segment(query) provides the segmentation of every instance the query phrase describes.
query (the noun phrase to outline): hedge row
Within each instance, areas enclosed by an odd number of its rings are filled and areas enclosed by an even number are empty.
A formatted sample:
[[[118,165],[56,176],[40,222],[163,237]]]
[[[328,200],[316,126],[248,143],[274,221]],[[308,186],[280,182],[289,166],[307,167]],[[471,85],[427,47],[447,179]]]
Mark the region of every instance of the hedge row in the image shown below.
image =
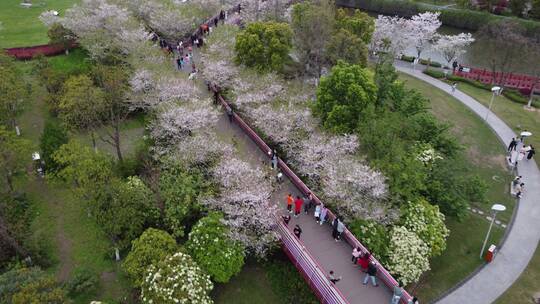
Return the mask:
[[[431,61],[424,59],[420,59],[419,63],[423,65],[428,65],[432,67],[442,68],[442,64],[438,62],[434,61],[429,62]],[[402,55],[401,60],[408,62],[413,62],[415,58],[414,56],[410,56]]]
[[[423,3],[418,3],[406,0],[336,0],[336,4],[343,7],[356,8],[387,15],[397,15],[409,18],[419,13],[427,11],[440,12],[440,19],[444,25],[455,27],[472,31],[476,31],[486,24],[493,21],[499,21],[510,18],[515,20],[522,24],[526,30],[528,36],[540,39],[540,22],[512,17],[502,16],[491,14],[486,12],[469,10],[470,9],[444,8]]]
[[[491,91],[491,85],[482,83],[481,82],[453,75],[448,75],[446,78],[448,81],[455,82],[459,82],[466,83],[475,87],[489,91]],[[512,89],[504,89],[502,93],[503,96],[516,103],[527,105],[529,99],[523,96],[519,91]],[[444,72],[437,70],[426,70],[422,72],[434,78],[441,79],[445,78]],[[531,105],[537,108],[540,108],[540,102],[534,99]]]

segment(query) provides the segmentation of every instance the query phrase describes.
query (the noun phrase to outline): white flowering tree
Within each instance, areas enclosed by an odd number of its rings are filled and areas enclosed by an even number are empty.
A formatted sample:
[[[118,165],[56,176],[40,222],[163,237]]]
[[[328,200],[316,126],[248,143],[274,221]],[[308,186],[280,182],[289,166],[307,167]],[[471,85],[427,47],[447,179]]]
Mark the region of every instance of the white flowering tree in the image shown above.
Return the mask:
[[[419,236],[427,245],[430,251],[430,256],[436,256],[441,254],[446,248],[446,239],[449,235],[449,231],[444,224],[445,217],[439,210],[439,206],[429,204],[426,200],[422,199],[415,200],[417,201],[407,203],[401,215],[402,221],[402,225],[408,229],[408,231],[413,232]]]
[[[269,201],[271,190],[271,183],[262,171],[258,168],[254,168],[247,163],[230,155],[224,155],[218,165],[212,170],[214,179],[223,187],[218,198],[206,200],[206,205],[211,209],[221,211],[224,215],[224,222],[230,229],[230,235],[232,239],[240,242],[251,252],[258,256],[263,257],[267,254],[269,248],[275,245],[277,239],[275,233],[272,229],[275,222],[274,216],[276,209]]]
[[[238,273],[244,264],[244,249],[241,244],[230,239],[227,226],[222,221],[224,216],[217,212],[213,212],[201,219],[200,219],[189,234],[189,238],[185,246],[197,263],[208,272],[214,281],[224,283],[228,282],[230,278]]]
[[[170,256],[149,267],[141,287],[141,302],[150,304],[154,303],[169,304],[183,303],[198,304],[211,304],[213,302],[208,293],[213,289],[213,285],[208,275],[193,261],[192,257],[182,252],[178,252]]]
[[[422,52],[430,47],[437,32],[442,23],[439,19],[440,13],[438,12],[426,12],[414,16],[409,20],[407,22],[407,31],[411,36],[411,40],[417,52],[417,56],[419,59]]]
[[[424,241],[417,235],[413,232],[409,231],[406,227],[399,226],[395,226],[390,233],[390,244],[388,250],[388,270],[397,277],[397,279],[403,286],[417,281],[424,272],[430,269],[429,260],[430,250]]]
[[[407,30],[408,26],[408,20],[397,16],[392,17],[379,15],[375,22],[375,28],[370,46],[371,51],[388,51],[395,55],[401,53],[410,45],[411,37]]]
[[[449,65],[460,56],[466,52],[465,48],[475,41],[471,33],[461,33],[457,35],[436,35],[435,38],[436,42],[433,48],[440,53],[445,59]]]

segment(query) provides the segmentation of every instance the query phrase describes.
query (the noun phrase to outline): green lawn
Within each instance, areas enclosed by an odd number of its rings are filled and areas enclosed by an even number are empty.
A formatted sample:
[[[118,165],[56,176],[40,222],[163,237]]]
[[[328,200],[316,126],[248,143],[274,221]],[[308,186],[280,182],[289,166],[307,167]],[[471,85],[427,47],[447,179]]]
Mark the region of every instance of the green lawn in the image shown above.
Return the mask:
[[[527,130],[533,133],[533,136],[527,140],[527,143],[531,143],[533,146],[540,147],[540,110],[532,111],[526,110],[523,105],[511,101],[504,96],[496,96],[491,110],[500,118],[504,121],[517,133],[523,130]],[[492,95],[491,92],[463,83],[459,83],[458,88],[465,93],[471,96],[484,105],[488,106]]]
[[[497,217],[507,223],[511,217],[515,202],[508,194],[508,187],[511,177],[505,166],[504,155],[505,151],[503,146],[489,127],[471,111],[448,94],[408,75],[400,74],[400,79],[405,81],[408,88],[414,88],[422,92],[431,102],[431,112],[441,120],[452,123],[452,132],[464,147],[471,169],[480,175],[489,186],[488,194],[489,204],[482,204],[472,203],[472,205],[485,211],[489,209],[491,202],[504,203],[509,209]],[[479,252],[489,224],[487,220],[472,213],[469,217],[460,222],[451,219],[447,219],[447,227],[451,230],[447,245],[447,250],[440,256],[431,260],[431,270],[425,274],[418,285],[408,287],[424,302],[429,302],[456,284],[483,263],[479,258]],[[497,244],[505,230],[500,228],[495,228],[489,243]]]
[[[278,303],[282,303],[282,302],[273,291],[270,283],[267,277],[267,273],[265,268],[259,264],[249,263],[243,267],[241,272],[230,280],[227,284],[220,284],[216,286],[212,292],[212,297],[216,304],[255,304]]]
[[[0,48],[4,48],[30,46],[44,44],[48,43],[47,29],[38,18],[43,11],[52,10],[56,10],[62,15],[66,8],[70,7],[75,3],[79,2],[79,0],[32,0],[33,7],[29,8],[23,8],[20,4],[23,0],[0,0],[0,22],[2,22],[3,30],[0,30]]]

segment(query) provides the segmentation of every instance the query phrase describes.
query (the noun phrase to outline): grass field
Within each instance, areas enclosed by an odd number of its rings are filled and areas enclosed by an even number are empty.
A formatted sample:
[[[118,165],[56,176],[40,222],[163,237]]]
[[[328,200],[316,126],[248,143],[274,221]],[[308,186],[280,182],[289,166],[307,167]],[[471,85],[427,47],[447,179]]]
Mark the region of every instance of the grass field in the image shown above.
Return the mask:
[[[517,133],[524,130],[528,130],[534,135],[525,142],[537,147],[540,147],[540,110],[532,111],[526,110],[523,105],[511,101],[504,96],[497,96],[494,101],[492,108],[492,111],[500,118],[504,121]],[[471,96],[484,105],[488,106],[492,95],[491,92],[463,83],[459,83],[458,89]]]
[[[38,18],[43,11],[52,10],[56,10],[62,15],[65,10],[80,0],[32,0],[33,6],[30,8],[25,8],[20,5],[23,0],[0,0],[0,22],[2,22],[3,30],[0,30],[0,48],[5,48],[29,46],[44,44],[48,43],[47,29]]]
[[[405,81],[408,88],[414,88],[422,92],[431,102],[431,112],[441,120],[449,122],[453,125],[451,131],[464,146],[466,154],[472,170],[480,175],[489,186],[488,197],[490,202],[499,202],[508,206],[508,210],[497,217],[507,223],[512,215],[515,201],[509,196],[507,186],[511,178],[505,166],[504,157],[504,148],[490,128],[479,118],[467,108],[448,94],[410,76],[400,74],[400,79]],[[479,254],[489,223],[486,219],[475,214],[471,214],[461,222],[450,219],[447,220],[447,226],[450,230],[446,251],[440,256],[431,260],[431,271],[427,272],[416,286],[410,286],[409,290],[414,292],[424,302],[429,302],[456,284],[483,263],[479,258]],[[493,230],[489,243],[497,244],[504,233],[503,228],[498,227]],[[474,206],[484,210],[489,210],[490,204]]]

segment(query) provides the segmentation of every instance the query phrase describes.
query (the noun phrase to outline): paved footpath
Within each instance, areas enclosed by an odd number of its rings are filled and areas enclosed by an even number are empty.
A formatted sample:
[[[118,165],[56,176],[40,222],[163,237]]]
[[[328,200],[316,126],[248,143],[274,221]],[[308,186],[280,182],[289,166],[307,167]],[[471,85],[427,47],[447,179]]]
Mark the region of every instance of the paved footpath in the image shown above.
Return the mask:
[[[518,278],[524,270],[535,252],[540,238],[540,206],[538,206],[540,198],[540,172],[535,162],[524,159],[518,166],[519,175],[523,175],[523,180],[526,186],[526,191],[517,206],[517,213],[514,219],[513,225],[509,226],[510,230],[504,243],[493,262],[487,265],[461,285],[437,302],[441,304],[453,304],[472,303],[477,304],[492,303],[508,289]],[[486,123],[492,128],[505,146],[516,136],[512,129],[491,112]],[[451,94],[451,89],[448,84],[424,74],[420,71],[411,69],[409,64],[396,63],[396,69],[417,78]],[[471,97],[456,89],[452,96],[464,104],[483,119],[489,110]],[[533,136],[540,136],[540,134],[533,134]]]

